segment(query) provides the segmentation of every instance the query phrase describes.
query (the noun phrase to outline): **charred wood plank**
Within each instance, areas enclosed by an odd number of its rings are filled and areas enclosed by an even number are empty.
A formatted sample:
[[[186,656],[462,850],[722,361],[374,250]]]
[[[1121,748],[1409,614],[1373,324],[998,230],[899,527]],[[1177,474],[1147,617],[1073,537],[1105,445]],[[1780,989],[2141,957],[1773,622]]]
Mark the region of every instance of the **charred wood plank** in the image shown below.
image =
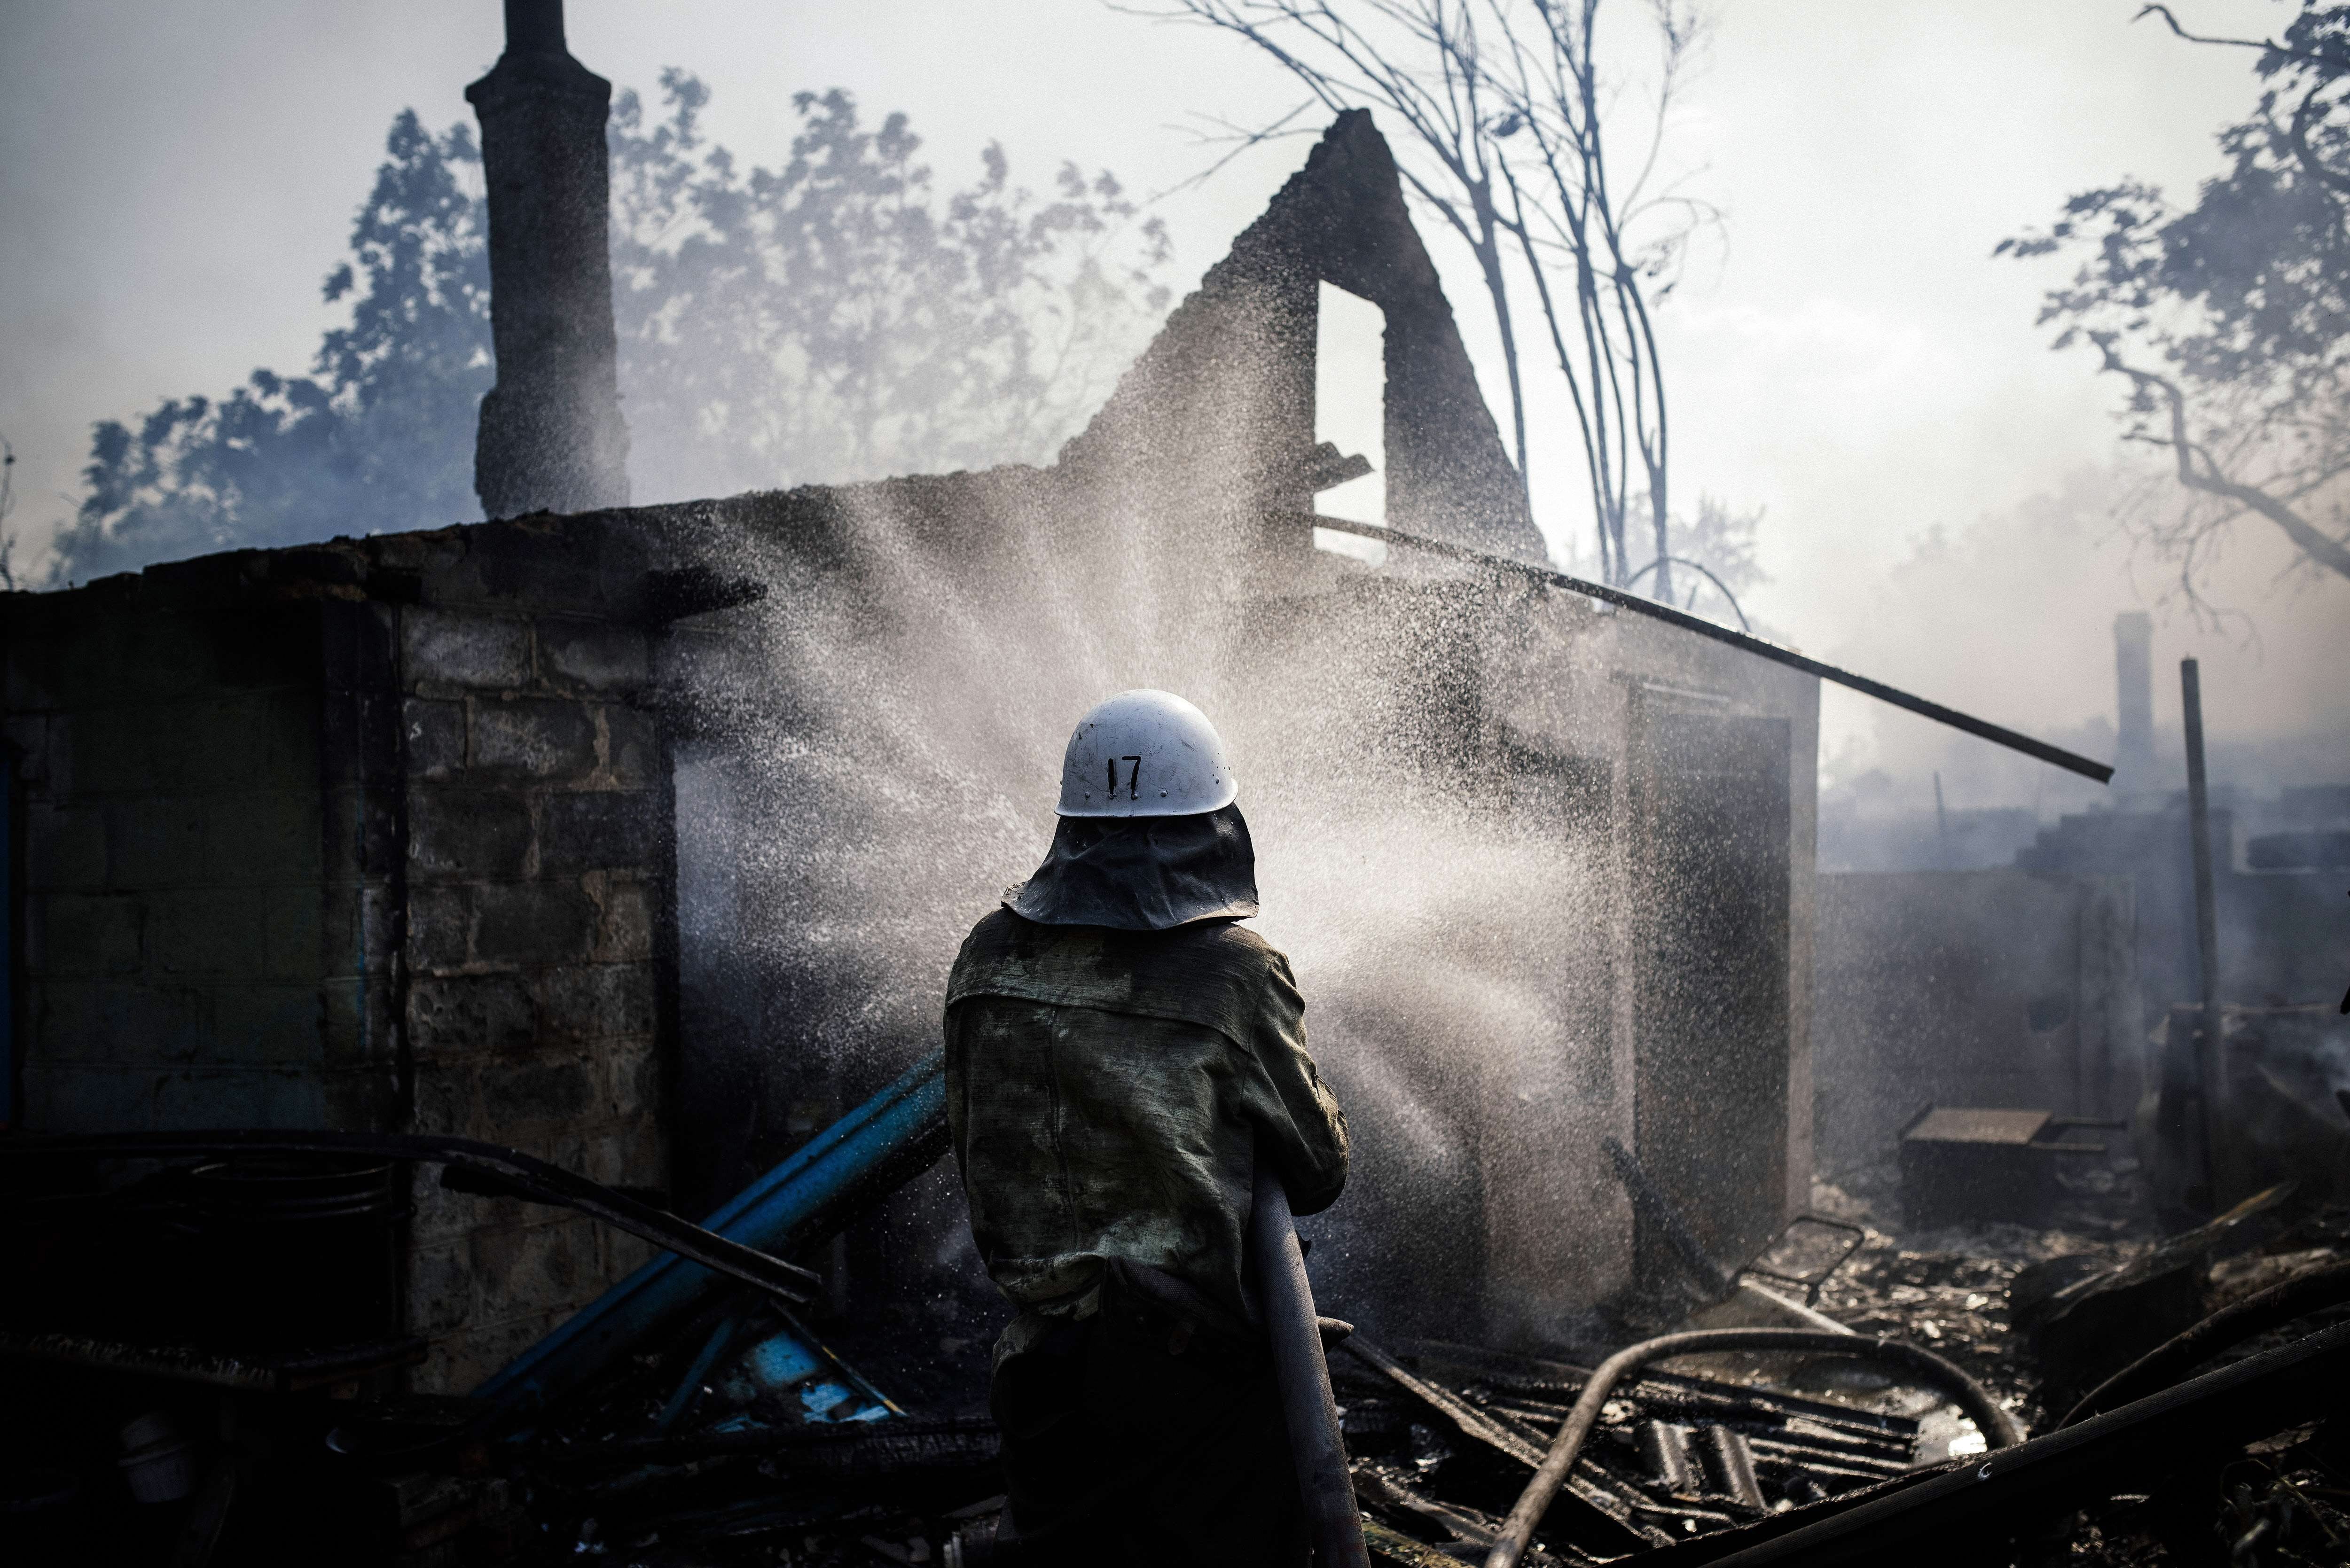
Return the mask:
[[[1542,1447],[1438,1385],[1418,1376],[1357,1333],[1342,1346],[1452,1422],[1461,1433],[1531,1469],[1539,1467],[1543,1457]],[[1570,1474],[1563,1490],[1600,1515],[1636,1536],[1644,1544],[1658,1544],[1671,1538],[1654,1527],[1637,1521],[1631,1503],[1583,1474]]]
[[[818,1275],[617,1190],[512,1148],[472,1139],[435,1135],[233,1128],[71,1135],[23,1135],[0,1140],[0,1157],[156,1159],[181,1156],[247,1152],[359,1155],[389,1159],[437,1163],[462,1173],[452,1186],[457,1189],[568,1208],[639,1236],[671,1252],[794,1303],[808,1302]]]
[[[749,1430],[657,1437],[561,1446],[545,1443],[532,1449],[532,1463],[580,1473],[752,1455],[770,1460],[778,1470],[843,1474],[883,1474],[894,1466],[993,1461],[1000,1450],[1000,1430],[989,1417],[907,1418],[878,1424],[779,1426]]]
[[[255,1392],[293,1393],[345,1383],[381,1371],[421,1363],[428,1348],[421,1339],[403,1337],[285,1355],[230,1355],[186,1345],[124,1343],[62,1333],[26,1333],[0,1329],[0,1358],[32,1361]]]

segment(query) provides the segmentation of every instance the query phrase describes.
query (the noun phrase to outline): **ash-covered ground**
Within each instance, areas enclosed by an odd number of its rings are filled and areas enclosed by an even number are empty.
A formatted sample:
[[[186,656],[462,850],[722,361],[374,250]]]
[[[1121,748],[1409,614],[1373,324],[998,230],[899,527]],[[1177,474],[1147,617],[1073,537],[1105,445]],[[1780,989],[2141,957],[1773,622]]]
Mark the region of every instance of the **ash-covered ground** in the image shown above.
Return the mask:
[[[981,1373],[994,1315],[944,1300],[874,1319],[829,1343],[906,1407],[904,1419],[730,1445],[723,1431],[627,1439],[629,1400],[644,1405],[667,1382],[649,1361],[641,1390],[607,1406],[604,1432],[577,1428],[509,1480],[515,1502],[533,1521],[521,1552],[647,1564],[1008,1563]],[[2282,1282],[2310,1278],[2350,1258],[2350,1210],[2271,1193],[2212,1225],[2166,1237],[2153,1225],[2134,1168],[2070,1174],[2043,1229],[2005,1223],[1912,1231],[1900,1224],[1898,1187],[1886,1176],[1815,1188],[1814,1212],[1850,1228],[1816,1289],[1752,1272],[1744,1278],[1865,1336],[1887,1336],[1933,1351],[1970,1376],[2032,1435],[2050,1432],[2107,1373],[2192,1324]],[[1949,1398],[1863,1355],[1686,1357],[1638,1375],[1618,1388],[1526,1563],[1700,1562],[1706,1538],[1801,1510],[1814,1514],[1912,1471],[1983,1451],[1986,1439]],[[1501,1523],[1596,1362],[1623,1343],[1680,1324],[1654,1301],[1619,1319],[1593,1317],[1594,1343],[1513,1349],[1423,1340],[1343,1345],[1329,1359],[1375,1563],[1413,1565],[1482,1561]],[[2198,1472],[2174,1475],[2149,1453],[2144,1483],[2034,1515],[2009,1548],[2016,1563],[2325,1563],[2350,1560],[2350,1436],[2322,1417],[2262,1435]],[[2350,1315],[2334,1306],[2230,1346],[2194,1367],[2199,1373],[2279,1346]],[[1751,1292],[1687,1321],[1761,1323]],[[593,1455],[617,1438],[627,1444],[627,1465]]]

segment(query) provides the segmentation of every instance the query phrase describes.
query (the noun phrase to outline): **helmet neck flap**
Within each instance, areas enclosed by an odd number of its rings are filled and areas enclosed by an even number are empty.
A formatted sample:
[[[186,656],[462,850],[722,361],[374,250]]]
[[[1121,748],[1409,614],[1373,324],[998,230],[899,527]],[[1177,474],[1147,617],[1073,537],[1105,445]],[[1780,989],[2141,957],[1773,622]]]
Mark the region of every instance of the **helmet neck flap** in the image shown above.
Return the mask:
[[[1235,804],[1192,815],[1115,817],[1062,816],[1045,862],[1027,882],[1006,891],[1002,903],[1024,919],[1045,924],[1097,926],[1128,930],[1160,930],[1206,919],[1247,918],[1259,913],[1253,845],[1245,821]]]

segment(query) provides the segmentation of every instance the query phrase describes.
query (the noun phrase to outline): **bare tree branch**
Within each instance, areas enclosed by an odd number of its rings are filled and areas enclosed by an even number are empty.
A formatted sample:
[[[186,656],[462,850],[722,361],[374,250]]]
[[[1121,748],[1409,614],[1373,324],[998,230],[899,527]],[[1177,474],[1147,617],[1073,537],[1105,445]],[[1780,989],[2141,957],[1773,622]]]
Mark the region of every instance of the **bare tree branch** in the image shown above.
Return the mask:
[[[1751,624],[1729,587],[1711,570],[1694,559],[1677,556],[1670,558],[1673,563],[1690,567],[1700,575],[1720,592],[1738,618],[1742,630],[1752,631]],[[1640,577],[1659,566],[1666,557],[1660,556],[1634,572],[1625,586],[1635,586]]]
[[[1684,0],[1645,0],[1662,52],[1657,99],[1634,179],[1617,192],[1606,129],[1616,114],[1596,53],[1601,0],[1168,0],[1169,10],[1143,13],[1212,26],[1253,46],[1291,73],[1326,108],[1372,106],[1400,129],[1399,167],[1412,200],[1437,215],[1476,261],[1496,327],[1509,390],[1511,435],[1522,486],[1535,452],[1521,320],[1538,320],[1569,397],[1606,576],[1620,583],[1632,570],[1626,525],[1637,494],[1647,496],[1659,598],[1673,597],[1669,541],[1669,430],[1662,368],[1647,293],[1651,278],[1667,275],[1690,233],[1719,215],[1687,199],[1651,201],[1648,193],[1660,161],[1666,112],[1701,27]],[[1669,214],[1673,226],[1653,239],[1634,240],[1651,213]]]
[[[1211,138],[1191,130],[1196,140],[1204,144],[1230,144],[1232,149],[1211,165],[1146,199],[1146,207],[1205,183],[1238,158],[1260,145],[1284,138],[1317,134],[1312,128],[1290,129],[1291,122],[1315,107],[1317,100],[1309,99],[1272,122],[1252,130],[1216,118],[1200,117],[1228,134]]]
[[[2271,41],[2201,36],[2187,31],[2166,4],[2147,4],[2132,18],[2133,23],[2150,15],[2159,16],[2176,36],[2187,41],[2218,46],[2245,47],[2283,54],[2294,53]]]
[[[2165,376],[2131,366],[2122,358],[2111,334],[2098,334],[2094,340],[2103,355],[2103,369],[2126,376],[2139,391],[2159,397],[2167,405],[2170,434],[2168,441],[2142,437],[2174,452],[2178,482],[2190,489],[2230,502],[2268,520],[2282,531],[2312,561],[2350,577],[2350,546],[2326,535],[2282,501],[2259,488],[2230,479],[2188,432],[2185,396],[2176,382]]]

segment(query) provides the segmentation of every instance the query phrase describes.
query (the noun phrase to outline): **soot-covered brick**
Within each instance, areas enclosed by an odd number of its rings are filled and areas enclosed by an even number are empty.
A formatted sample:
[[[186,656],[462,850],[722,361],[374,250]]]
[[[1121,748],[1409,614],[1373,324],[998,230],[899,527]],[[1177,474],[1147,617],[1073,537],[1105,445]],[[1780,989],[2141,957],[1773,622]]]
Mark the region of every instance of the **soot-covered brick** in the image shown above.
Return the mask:
[[[542,807],[538,863],[543,875],[567,875],[594,870],[641,867],[650,864],[658,846],[660,804],[650,791],[600,790],[547,794]]]
[[[473,769],[546,779],[584,777],[595,771],[598,762],[598,726],[589,710],[577,701],[540,699],[489,700],[472,705],[470,762]]]
[[[536,966],[566,965],[588,961],[592,957],[600,919],[596,902],[576,883],[539,881],[510,885],[488,885],[478,889],[473,952],[477,961],[492,965]]]
[[[514,792],[487,790],[453,791],[421,789],[411,792],[410,799],[410,875],[421,878],[467,879],[513,879],[524,876],[532,834],[528,800]]]

